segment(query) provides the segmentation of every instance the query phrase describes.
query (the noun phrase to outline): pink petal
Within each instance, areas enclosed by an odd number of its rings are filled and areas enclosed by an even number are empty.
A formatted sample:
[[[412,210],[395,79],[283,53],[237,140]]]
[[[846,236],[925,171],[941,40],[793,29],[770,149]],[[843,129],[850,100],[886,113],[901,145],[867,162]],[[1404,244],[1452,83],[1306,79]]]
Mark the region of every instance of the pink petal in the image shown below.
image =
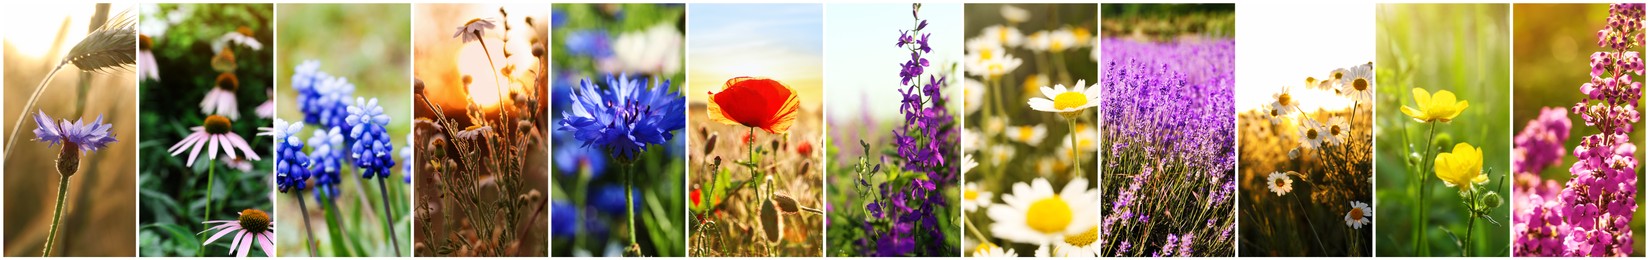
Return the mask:
[[[241,230],[237,225],[230,228],[227,228],[219,231],[211,237],[206,240],[202,245],[207,245],[229,233],[234,233],[234,231]]]
[[[217,156],[218,152],[217,150],[218,146],[218,139],[216,135],[210,135],[206,138],[209,142],[206,148],[209,157],[207,158],[215,160]]]
[[[245,156],[250,158],[252,160],[261,160],[261,158],[254,152],[250,146],[244,139],[237,135],[232,135],[228,138],[235,143],[232,143],[243,151]]]
[[[195,162],[203,146],[206,141],[207,137],[203,135],[201,138],[194,141],[194,144],[190,145],[192,147],[190,153],[189,159],[187,161],[186,166],[192,167],[193,162]]]
[[[266,231],[262,233],[256,235],[259,241],[259,245],[262,251],[265,252],[266,256],[274,256],[274,246],[272,240],[273,232]]]
[[[172,146],[167,150],[174,156],[178,155],[185,148],[189,147],[192,142],[198,139],[204,134],[200,132],[196,132],[187,136],[182,140]]]
[[[250,247],[253,243],[254,237],[257,235],[253,234],[254,235],[245,236],[244,241],[240,243],[238,248],[236,249],[237,257],[245,257],[250,249]]]
[[[229,136],[232,136],[232,134],[226,134],[224,135],[220,135],[216,138],[220,139],[220,148],[227,154],[228,158],[233,159],[238,158],[232,146],[232,143]]]

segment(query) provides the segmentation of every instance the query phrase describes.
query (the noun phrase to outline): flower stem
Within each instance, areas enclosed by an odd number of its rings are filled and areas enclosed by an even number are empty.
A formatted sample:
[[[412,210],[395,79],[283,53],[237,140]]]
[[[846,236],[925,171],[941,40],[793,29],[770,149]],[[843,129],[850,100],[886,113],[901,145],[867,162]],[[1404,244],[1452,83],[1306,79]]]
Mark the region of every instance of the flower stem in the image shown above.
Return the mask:
[[[27,113],[34,110],[34,106],[40,95],[49,84],[57,73],[69,62],[66,58],[65,60],[52,69],[41,81],[33,92],[23,108],[19,114],[19,118],[11,130],[10,137],[6,139],[5,157],[9,158],[16,143],[16,135],[20,128],[22,123],[27,120]]]
[[[495,79],[495,86],[497,89],[497,93],[499,97],[498,102],[499,106],[500,118],[503,118],[505,112],[503,104],[505,101],[505,96],[504,92],[508,90],[501,86],[501,81],[498,76],[498,70],[490,54],[490,50],[487,49],[484,39],[481,38],[480,31],[475,31],[477,42],[481,44],[485,53],[492,70],[489,74],[492,74]],[[499,130],[507,130],[507,128]]]
[[[302,216],[304,223],[307,236],[305,245],[308,246],[309,254],[312,257],[316,257],[315,249],[316,245],[313,239],[313,233],[306,207],[304,197],[301,191],[294,194],[297,199],[300,206],[299,214]]]
[[[209,172],[207,181],[208,187],[208,191],[206,194],[206,206],[204,210],[203,222],[211,220],[210,216],[211,216],[212,209],[211,204],[213,192],[213,187],[215,171],[215,163],[209,163]],[[207,228],[210,228],[210,224],[206,224]]]
[[[1074,179],[1083,177],[1082,176],[1083,171],[1082,156],[1079,156],[1080,144],[1078,143],[1077,132],[1075,125],[1078,118],[1074,116],[1067,118],[1067,125],[1070,131],[1069,135],[1072,143],[1071,145],[1072,151],[1071,150],[1072,157],[1075,163],[1072,167],[1074,174],[1072,177]]]
[[[393,218],[387,189],[386,178],[377,178],[379,181],[381,194],[383,199],[383,203],[385,210],[384,214],[386,223],[386,229],[390,235],[389,239],[394,249],[394,256],[399,257],[401,252],[398,242],[398,237],[395,233],[395,226],[393,222]]]
[[[69,175],[62,175],[60,181],[58,189],[58,194],[52,221],[49,231],[45,247],[43,251],[42,257],[47,257],[51,256],[51,252],[55,241],[55,235],[58,229],[62,214],[69,182]]]
[[[627,213],[626,218],[629,235],[630,248],[639,248],[639,245],[636,241],[636,230],[635,219],[636,217],[634,209],[635,209],[633,187],[634,168],[635,162],[631,161],[624,164],[625,194],[625,208]],[[636,252],[639,256],[640,252]]]
[[[1428,140],[1425,144],[1425,149],[1421,151],[1423,164],[1417,177],[1420,179],[1421,186],[1418,187],[1421,197],[1421,203],[1430,203],[1428,190],[1430,179],[1423,173],[1429,170],[1430,164],[1434,159],[1430,159],[1431,149],[1432,144],[1435,140],[1435,122],[1431,122],[1428,128]],[[1417,220],[1415,246],[1416,253],[1420,255],[1427,255],[1421,252],[1429,252],[1427,245],[1424,241],[1428,239],[1424,231],[1428,221],[1429,216],[1427,207],[1420,207],[1420,214]]]

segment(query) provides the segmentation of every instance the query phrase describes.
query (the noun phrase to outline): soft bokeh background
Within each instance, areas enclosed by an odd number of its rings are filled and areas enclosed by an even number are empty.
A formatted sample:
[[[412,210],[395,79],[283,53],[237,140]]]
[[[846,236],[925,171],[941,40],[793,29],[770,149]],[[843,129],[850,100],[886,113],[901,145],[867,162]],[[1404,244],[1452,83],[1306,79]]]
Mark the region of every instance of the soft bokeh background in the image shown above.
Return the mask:
[[[1011,187],[1016,183],[1030,184],[1038,178],[1047,179],[1057,193],[1073,179],[1085,178],[1090,189],[1098,189],[1098,154],[1090,151],[1098,146],[1097,111],[1084,111],[1076,125],[1079,129],[1076,133],[1084,151],[1079,153],[1085,166],[1072,166],[1073,146],[1066,145],[1073,134],[1065,119],[1055,113],[1032,110],[1026,102],[1033,97],[1044,97],[1039,88],[1060,85],[1071,87],[1080,79],[1090,86],[1099,86],[1099,63],[1092,51],[1092,43],[1097,37],[1100,7],[1096,4],[966,4],[963,9],[965,20],[962,34],[969,39],[988,39],[985,28],[997,25],[1011,26],[1026,36],[1039,32],[1046,33],[1064,28],[1073,31],[1075,42],[1062,52],[1034,51],[1025,47],[1030,41],[1017,47],[1005,46],[1006,54],[1022,59],[1022,65],[1000,77],[1000,85],[994,86],[978,75],[955,79],[964,83],[965,112],[958,117],[966,131],[978,136],[978,141],[971,141],[966,132],[962,140],[963,151],[973,155],[979,166],[970,172],[963,173],[963,183],[975,183],[981,192],[995,193],[992,203],[1000,203],[1002,195],[1012,193]],[[977,245],[976,236],[995,237],[990,232],[991,220],[983,209],[963,215],[983,234],[969,234],[961,247],[971,253]],[[1019,252],[1019,256],[1032,256],[1037,246],[998,240],[989,242]],[[1017,23],[1008,21],[1002,12],[1006,6],[1023,9],[1029,13],[1028,20]],[[1041,139],[1017,136],[1027,129],[1043,127],[1046,131]]]
[[[301,214],[309,214],[320,256],[410,256],[413,248],[412,241],[411,186],[403,181],[399,149],[405,149],[403,140],[411,132],[411,39],[410,4],[281,4],[276,6],[278,33],[275,46],[279,51],[276,61],[277,117],[292,122],[303,121],[303,116],[296,103],[296,92],[290,85],[293,67],[306,60],[320,60],[319,70],[334,76],[346,78],[355,85],[355,96],[376,99],[392,119],[387,129],[396,149],[395,169],[389,177],[390,196],[400,253],[395,253],[384,222],[382,196],[377,185],[361,179],[358,170],[347,170],[340,174],[342,195],[336,201],[343,225],[329,226],[321,206],[310,191],[305,191],[307,211],[299,207],[293,193],[276,193],[277,255],[290,256],[310,255]],[[307,140],[317,126],[309,125],[298,135]],[[347,232],[343,235],[329,235],[329,231],[340,227]]]
[[[682,4],[556,4],[551,7],[554,42],[551,53],[554,72],[552,76],[552,118],[559,121],[573,106],[572,94],[584,79],[595,85],[609,87],[607,76],[646,80],[648,87],[664,87],[665,80],[676,94],[685,95],[684,55],[686,7]],[[569,132],[556,129],[561,124],[557,121],[549,127],[554,134],[553,203],[552,246],[554,256],[620,256],[629,241],[625,208],[622,164],[612,161],[611,155],[596,147],[586,147]],[[688,201],[682,194],[686,191],[683,182],[686,164],[683,158],[687,130],[679,131],[666,145],[649,147],[637,162],[634,195],[636,211],[636,240],[644,256],[682,256],[686,254],[685,214]]]
[[[1501,4],[1378,4],[1376,77],[1377,87],[1376,201],[1375,212],[1377,256],[1459,256],[1462,248],[1456,245],[1456,235],[1464,239],[1468,223],[1457,189],[1446,187],[1431,168],[1411,173],[1407,161],[1411,149],[1425,149],[1429,127],[1400,112],[1402,106],[1414,106],[1412,87],[1430,91],[1449,90],[1470,104],[1452,123],[1436,123],[1437,143],[1432,149],[1452,149],[1455,143],[1464,142],[1483,149],[1483,169],[1488,175],[1492,189],[1504,197],[1509,196],[1511,146],[1510,119],[1510,41],[1509,6]],[[1470,246],[1475,256],[1509,256],[1510,205],[1503,205],[1492,210],[1491,216],[1499,225],[1477,221]],[[1431,195],[1429,201],[1421,201],[1418,177],[1432,180],[1424,187]],[[1420,227],[1413,217],[1422,207],[1430,207],[1425,217],[1430,223]],[[1428,242],[1417,248],[1414,236],[1417,227]]]
[[[270,99],[273,77],[273,4],[144,4],[140,32],[150,37],[161,79],[143,81],[140,85],[142,136],[140,159],[144,166],[139,181],[140,191],[139,235],[141,256],[223,256],[232,254],[232,238],[221,238],[210,245],[202,246],[202,242],[217,232],[197,234],[210,226],[200,223],[211,220],[235,220],[243,209],[254,209],[266,212],[272,210],[272,138],[256,135],[258,128],[272,126],[272,119],[258,116],[255,109]],[[188,151],[173,156],[166,150],[193,132],[188,128],[202,125],[205,115],[200,111],[199,101],[213,88],[218,74],[210,65],[214,52],[212,42],[244,25],[263,46],[257,50],[237,44],[227,44],[234,53],[238,66],[234,72],[240,84],[236,93],[239,118],[233,122],[233,133],[245,139],[262,160],[252,161],[243,155],[237,161],[220,154],[219,160],[211,160],[203,153],[192,167],[186,167]],[[249,256],[261,256],[268,253],[257,247]],[[246,165],[250,170],[240,170],[230,165]]]
[[[73,46],[84,38],[96,9],[92,3],[55,4],[34,2],[26,4],[12,4],[0,11],[0,19],[6,33],[4,52],[5,83],[4,122],[7,137],[12,136],[11,127],[20,120],[26,120],[15,134],[14,154],[6,157],[4,238],[6,256],[40,256],[51,222],[60,174],[56,174],[55,161],[58,147],[32,141],[35,122],[26,116],[43,110],[53,119],[84,120],[89,123],[101,115],[117,140],[108,147],[81,157],[79,172],[71,178],[53,254],[61,256],[134,256],[137,252],[136,243],[137,111],[135,66],[98,72],[81,72],[72,64],[64,67],[40,96],[35,111],[23,111],[23,106],[43,78]],[[132,3],[113,4],[106,13],[111,20],[123,11],[137,15]]]
[[[711,164],[723,157],[720,171],[730,171],[732,181],[761,181],[733,161],[748,156],[746,145],[739,141],[752,130],[741,125],[730,125],[709,120],[707,112],[708,93],[722,90],[727,79],[740,76],[766,77],[781,82],[795,91],[800,103],[797,117],[788,134],[780,135],[757,130],[750,142],[762,146],[764,151],[782,151],[769,154],[762,159],[767,172],[772,172],[777,192],[794,197],[801,206],[823,208],[822,154],[790,152],[804,145],[817,146],[824,140],[823,110],[823,47],[824,9],[821,4],[691,4],[688,8],[688,47],[687,85],[689,143],[695,147],[687,161],[693,167],[688,186],[708,187],[711,177],[718,171]],[[824,252],[824,217],[808,213],[781,216],[786,224],[775,252],[769,252],[755,231],[760,225],[757,219],[759,197],[754,187],[728,194],[726,206],[691,221],[715,224],[689,227],[690,256],[821,256]],[[711,136],[718,136],[718,142],[708,143]]]
[[[830,256],[865,256],[851,247],[858,239],[840,239],[860,228],[865,216],[865,205],[869,200],[858,197],[858,189],[871,188],[884,182],[873,182],[870,187],[858,187],[855,167],[861,155],[873,158],[880,156],[898,160],[893,130],[906,128],[907,124],[900,112],[903,86],[897,73],[911,57],[908,49],[887,44],[900,36],[900,31],[911,30],[917,22],[911,16],[911,4],[832,4],[827,6],[826,19],[830,25],[825,31],[827,53],[849,53],[853,54],[825,56],[826,96],[834,102],[828,108],[828,121],[831,129],[827,155],[831,158],[826,177],[829,187],[830,219]],[[947,106],[953,114],[960,112],[962,75],[961,62],[963,53],[962,4],[922,4],[919,17],[930,22],[921,34],[930,34],[929,43],[933,51],[922,55],[932,63],[927,69],[927,75],[944,75]],[[935,212],[946,216],[938,218],[947,236],[943,242],[959,248],[962,229],[956,218],[960,210],[958,183],[937,183],[940,191],[950,194],[945,210]],[[870,151],[861,151],[860,140],[870,145]],[[919,82],[926,83],[929,78],[923,77]],[[892,165],[884,165],[890,169],[899,168]],[[951,253],[926,256],[947,256]]]
[[[1513,24],[1517,31],[1513,36],[1514,76],[1512,123],[1520,133],[1530,121],[1538,117],[1542,107],[1559,107],[1567,110],[1584,96],[1579,90],[1579,86],[1589,81],[1589,57],[1593,52],[1605,50],[1596,46],[1596,32],[1606,26],[1605,18],[1608,14],[1608,4],[1518,4],[1513,6]],[[1568,116],[1572,124],[1570,135],[1564,147],[1566,151],[1562,161],[1540,173],[1544,179],[1556,181],[1560,185],[1570,178],[1568,167],[1575,162],[1573,150],[1584,136],[1597,133],[1595,128],[1585,126],[1584,121],[1571,112]],[[1639,207],[1630,224],[1635,232],[1633,256],[1641,256],[1645,254],[1644,211],[1649,210],[1643,206],[1644,182],[1641,176],[1638,183]],[[1640,126],[1631,136],[1638,146],[1638,169],[1643,169],[1644,128]]]

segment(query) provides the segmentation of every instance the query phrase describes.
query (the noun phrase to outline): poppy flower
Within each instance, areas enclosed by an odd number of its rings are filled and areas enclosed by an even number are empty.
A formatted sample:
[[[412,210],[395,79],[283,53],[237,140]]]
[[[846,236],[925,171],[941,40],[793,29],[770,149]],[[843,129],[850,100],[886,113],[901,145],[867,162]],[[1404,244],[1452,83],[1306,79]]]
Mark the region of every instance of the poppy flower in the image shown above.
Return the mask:
[[[759,128],[774,134],[785,134],[797,117],[799,102],[795,91],[782,83],[771,79],[755,77],[737,77],[727,80],[721,92],[711,92],[708,112],[711,120],[724,123]]]

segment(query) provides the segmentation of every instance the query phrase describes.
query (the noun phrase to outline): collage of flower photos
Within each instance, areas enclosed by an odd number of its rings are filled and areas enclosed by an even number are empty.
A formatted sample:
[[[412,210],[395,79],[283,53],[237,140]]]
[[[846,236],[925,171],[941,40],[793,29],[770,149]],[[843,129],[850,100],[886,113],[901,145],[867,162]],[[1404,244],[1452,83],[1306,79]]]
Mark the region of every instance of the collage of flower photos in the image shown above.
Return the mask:
[[[1390,0],[1283,3],[1082,3],[972,2],[576,3],[567,1],[423,3],[276,0],[227,3],[0,1],[0,247],[4,257],[830,257],[1645,257],[1645,130],[1646,4],[1642,3],[1394,3]]]

